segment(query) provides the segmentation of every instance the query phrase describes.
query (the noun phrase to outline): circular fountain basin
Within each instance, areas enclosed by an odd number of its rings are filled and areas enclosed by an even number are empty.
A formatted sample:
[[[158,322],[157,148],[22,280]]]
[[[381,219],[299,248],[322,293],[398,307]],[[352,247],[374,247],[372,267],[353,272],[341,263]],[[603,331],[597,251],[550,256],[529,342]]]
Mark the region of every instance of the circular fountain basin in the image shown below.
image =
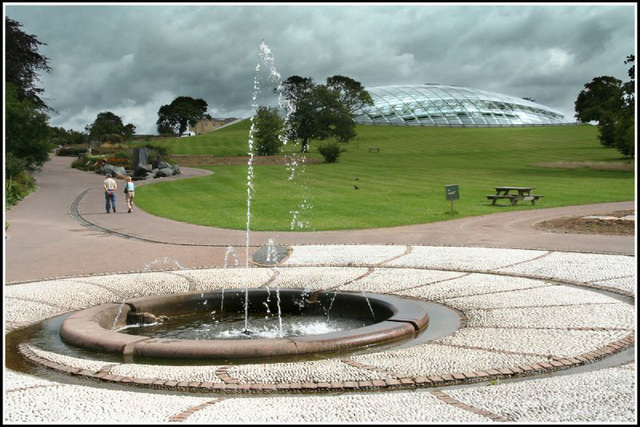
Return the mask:
[[[137,358],[230,360],[237,359],[262,359],[282,356],[286,357],[326,353],[337,353],[414,338],[428,326],[429,318],[425,306],[417,302],[393,296],[376,294],[361,294],[331,291],[311,293],[300,290],[282,289],[278,291],[262,289],[241,290],[236,289],[214,292],[193,292],[184,294],[147,297],[132,299],[120,304],[114,303],[97,306],[72,314],[61,324],[60,335],[65,342],[75,346]],[[245,294],[248,295],[248,318],[262,316],[265,308],[268,312],[306,316],[317,315],[336,317],[371,318],[371,324],[362,327],[323,334],[272,338],[238,339],[181,339],[152,337],[143,335],[132,335],[117,331],[145,317],[176,316],[197,312],[207,315],[221,307],[224,313],[245,313]]]

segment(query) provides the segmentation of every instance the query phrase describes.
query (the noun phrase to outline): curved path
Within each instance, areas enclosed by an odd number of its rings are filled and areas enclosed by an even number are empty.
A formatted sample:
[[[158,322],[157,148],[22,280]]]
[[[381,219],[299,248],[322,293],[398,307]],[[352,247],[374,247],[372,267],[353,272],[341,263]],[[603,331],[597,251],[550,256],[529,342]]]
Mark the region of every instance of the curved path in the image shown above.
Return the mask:
[[[177,222],[154,216],[139,210],[127,214],[121,193],[116,196],[120,210],[115,214],[105,214],[101,175],[70,169],[71,158],[54,156],[37,176],[39,190],[8,211],[5,218],[8,223],[5,260],[6,264],[5,280],[10,283],[56,277],[124,271],[138,271],[148,264],[167,257],[176,260],[185,268],[223,265],[228,246],[235,246],[240,265],[244,265],[245,232],[207,227]],[[369,230],[313,232],[251,232],[250,245],[265,245],[273,237],[278,245],[323,244],[398,244],[493,247],[606,253],[635,255],[635,241],[633,236],[567,235],[541,231],[530,226],[536,222],[564,216],[599,214],[619,210],[635,208],[635,201],[513,212],[505,212],[479,217],[461,219],[438,223]],[[168,179],[182,179],[209,173],[203,170],[184,168],[182,174]]]
[[[437,302],[460,312],[460,330],[429,342],[374,353],[310,362],[189,367],[133,365],[67,356],[35,346],[22,345],[17,349],[35,363],[76,376],[92,378],[102,383],[40,377],[9,370],[5,372],[5,422],[192,422],[197,423],[272,422],[414,422],[636,422],[635,307],[636,272],[633,237],[559,235],[534,229],[532,223],[560,216],[603,213],[636,207],[632,202],[503,213],[436,224],[347,232],[305,233],[278,233],[277,244],[291,246],[291,256],[277,267],[248,269],[222,268],[228,246],[236,246],[239,264],[244,265],[242,250],[245,233],[174,223],[140,212],[104,215],[100,176],[68,169],[69,159],[55,157],[39,176],[40,189],[6,214],[10,225],[5,243],[5,331],[14,330],[67,311],[136,296],[219,288],[281,286],[387,293]],[[274,236],[268,233],[251,233],[252,251]],[[178,179],[202,172],[188,169]],[[142,267],[160,271],[140,274]],[[250,402],[240,394],[252,394]]]

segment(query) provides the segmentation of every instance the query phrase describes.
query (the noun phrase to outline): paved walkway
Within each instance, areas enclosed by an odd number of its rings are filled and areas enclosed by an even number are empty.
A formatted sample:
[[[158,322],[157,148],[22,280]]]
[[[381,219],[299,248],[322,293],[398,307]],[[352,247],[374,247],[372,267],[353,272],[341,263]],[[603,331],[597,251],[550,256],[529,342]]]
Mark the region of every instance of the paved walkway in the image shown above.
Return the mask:
[[[184,367],[118,363],[106,360],[59,354],[59,350],[24,344],[10,345],[10,354],[20,352],[34,363],[72,376],[41,375],[5,370],[5,421],[13,423],[167,423],[179,422],[202,423],[363,423],[612,422],[633,423],[637,421],[635,355],[635,297],[637,275],[633,237],[559,235],[534,229],[532,223],[560,216],[587,215],[636,208],[633,202],[503,213],[436,224],[347,232],[277,233],[276,243],[292,247],[290,258],[276,268],[222,269],[228,245],[234,246],[241,266],[246,233],[175,223],[140,212],[104,215],[101,176],[69,169],[69,159],[55,157],[39,175],[40,189],[6,214],[10,226],[5,244],[5,331],[16,330],[64,312],[142,295],[243,287],[298,287],[393,294],[437,302],[460,312],[460,330],[434,340],[379,352],[295,363]],[[274,235],[267,233],[251,233],[252,251]],[[144,265],[161,271],[138,274]],[[179,179],[202,172],[188,169]],[[87,382],[76,376],[101,380]]]

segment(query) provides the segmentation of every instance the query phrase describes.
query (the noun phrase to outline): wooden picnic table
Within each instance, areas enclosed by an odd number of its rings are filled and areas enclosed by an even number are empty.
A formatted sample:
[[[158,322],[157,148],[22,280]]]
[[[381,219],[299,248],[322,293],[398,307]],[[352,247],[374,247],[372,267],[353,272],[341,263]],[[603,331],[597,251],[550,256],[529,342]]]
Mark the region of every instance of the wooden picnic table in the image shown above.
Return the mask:
[[[493,187],[496,191],[496,194],[491,194],[487,195],[488,199],[492,200],[492,205],[495,205],[497,200],[502,199],[508,199],[513,207],[518,204],[516,203],[521,200],[530,200],[533,206],[537,200],[543,197],[542,195],[534,195],[530,193],[536,188],[534,187],[526,187],[504,186]]]

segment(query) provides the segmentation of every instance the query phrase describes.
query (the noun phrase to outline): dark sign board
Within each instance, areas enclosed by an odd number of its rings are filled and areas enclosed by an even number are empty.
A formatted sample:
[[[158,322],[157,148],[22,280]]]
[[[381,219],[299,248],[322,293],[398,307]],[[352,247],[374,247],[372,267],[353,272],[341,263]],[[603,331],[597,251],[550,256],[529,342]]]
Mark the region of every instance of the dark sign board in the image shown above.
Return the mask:
[[[459,199],[459,190],[458,185],[447,185],[445,186],[446,200],[455,200]]]

